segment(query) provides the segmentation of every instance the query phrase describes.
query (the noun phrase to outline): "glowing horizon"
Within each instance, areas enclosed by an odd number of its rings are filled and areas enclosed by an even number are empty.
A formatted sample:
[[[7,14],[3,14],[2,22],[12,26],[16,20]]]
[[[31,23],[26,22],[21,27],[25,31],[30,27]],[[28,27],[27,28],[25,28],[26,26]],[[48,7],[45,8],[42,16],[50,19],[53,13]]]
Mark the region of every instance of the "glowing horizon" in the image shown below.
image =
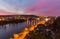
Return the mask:
[[[0,0],[0,15],[3,14],[1,15],[6,14],[32,14],[42,16],[60,16],[60,0]],[[2,14],[1,11],[5,13]]]

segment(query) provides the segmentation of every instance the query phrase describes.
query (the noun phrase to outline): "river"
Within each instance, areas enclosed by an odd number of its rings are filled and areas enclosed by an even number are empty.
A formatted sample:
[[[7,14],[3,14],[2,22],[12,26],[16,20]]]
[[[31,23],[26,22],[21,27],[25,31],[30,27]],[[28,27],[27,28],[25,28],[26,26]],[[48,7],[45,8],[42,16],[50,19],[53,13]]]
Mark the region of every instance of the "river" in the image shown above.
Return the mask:
[[[12,23],[8,24],[0,25],[0,39],[9,39],[11,36],[12,38],[14,33],[18,33],[25,29],[26,27],[30,27],[33,23],[33,21],[30,22],[32,23],[27,24],[27,22],[20,23],[22,22],[16,23]]]

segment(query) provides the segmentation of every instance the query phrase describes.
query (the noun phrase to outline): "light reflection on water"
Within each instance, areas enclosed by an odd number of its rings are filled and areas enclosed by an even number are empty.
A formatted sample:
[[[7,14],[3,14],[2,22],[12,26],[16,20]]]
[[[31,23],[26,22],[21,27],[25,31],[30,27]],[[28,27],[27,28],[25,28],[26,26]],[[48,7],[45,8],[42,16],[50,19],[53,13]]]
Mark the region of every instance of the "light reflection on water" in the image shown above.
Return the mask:
[[[13,37],[11,36],[15,33],[17,33],[21,31],[26,27],[27,27],[26,24],[26,22],[22,23],[14,23],[10,24],[0,25],[0,39],[10,39],[8,38]]]
[[[33,20],[31,21],[20,23],[13,23],[2,25],[0,25],[0,39],[10,39],[8,38],[13,37],[13,34],[16,33],[17,33],[23,30],[24,28],[29,27],[34,24],[35,24],[36,21]]]

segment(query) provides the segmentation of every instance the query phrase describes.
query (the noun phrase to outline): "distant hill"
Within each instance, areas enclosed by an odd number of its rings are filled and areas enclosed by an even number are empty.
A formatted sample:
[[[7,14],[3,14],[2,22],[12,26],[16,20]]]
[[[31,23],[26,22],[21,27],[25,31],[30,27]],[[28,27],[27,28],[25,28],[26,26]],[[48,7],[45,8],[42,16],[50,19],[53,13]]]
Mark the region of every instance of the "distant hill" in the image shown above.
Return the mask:
[[[18,16],[29,17],[38,17],[40,16],[32,15],[0,15],[0,17],[9,17]]]
[[[32,15],[22,15],[20,16],[29,17],[38,17],[40,16]]]

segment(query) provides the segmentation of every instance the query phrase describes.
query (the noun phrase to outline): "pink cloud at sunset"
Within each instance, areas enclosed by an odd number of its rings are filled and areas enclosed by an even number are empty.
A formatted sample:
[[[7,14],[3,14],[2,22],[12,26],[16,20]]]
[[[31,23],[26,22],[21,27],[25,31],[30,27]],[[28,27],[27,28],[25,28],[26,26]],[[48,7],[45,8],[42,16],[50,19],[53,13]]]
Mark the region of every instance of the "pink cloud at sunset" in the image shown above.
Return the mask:
[[[7,11],[4,13],[10,14],[32,14],[42,16],[60,16],[60,0],[0,0],[0,10]],[[10,13],[8,13],[8,12],[9,12]]]
[[[10,12],[8,12],[1,10],[0,11],[0,15],[16,15],[12,13]]]

